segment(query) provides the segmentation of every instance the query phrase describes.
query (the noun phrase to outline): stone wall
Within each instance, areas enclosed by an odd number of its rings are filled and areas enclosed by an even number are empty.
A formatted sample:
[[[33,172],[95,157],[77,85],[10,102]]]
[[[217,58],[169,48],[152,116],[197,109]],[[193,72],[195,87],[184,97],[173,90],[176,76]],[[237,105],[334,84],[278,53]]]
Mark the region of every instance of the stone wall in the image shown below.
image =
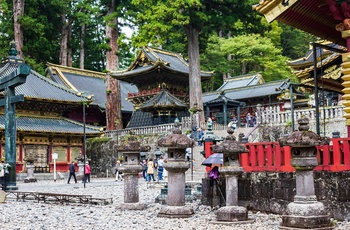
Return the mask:
[[[252,173],[244,173],[239,180],[239,189],[238,193],[239,199],[239,204],[251,210],[256,210],[281,214],[285,211],[287,205],[293,201],[296,192],[295,183],[295,173],[286,173],[254,172]],[[342,172],[315,172],[314,174],[315,190],[318,200],[322,202],[334,218],[340,220],[350,219],[350,171],[346,171]],[[223,182],[222,190],[225,194],[224,180]]]
[[[117,146],[121,144],[122,142],[127,141],[128,135],[124,135],[126,136],[122,136],[110,138],[92,138],[87,140],[87,157],[91,166],[92,174],[101,177],[105,177],[108,171],[109,175],[113,174],[115,170],[115,165],[117,160],[120,159],[122,160],[122,153],[117,151]],[[146,135],[136,135],[138,139],[141,143],[141,145],[149,145],[151,148],[151,152],[147,153],[148,157],[154,157],[154,152],[156,149],[156,141],[162,136],[154,134],[150,135],[144,134]],[[164,152],[165,152],[165,149],[160,149]]]

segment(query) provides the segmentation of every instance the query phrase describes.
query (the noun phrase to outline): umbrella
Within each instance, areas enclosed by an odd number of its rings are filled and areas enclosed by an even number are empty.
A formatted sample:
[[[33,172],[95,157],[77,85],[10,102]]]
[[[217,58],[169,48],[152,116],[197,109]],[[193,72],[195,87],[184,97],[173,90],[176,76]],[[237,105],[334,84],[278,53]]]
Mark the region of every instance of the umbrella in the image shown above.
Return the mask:
[[[215,153],[211,155],[207,158],[207,159],[202,162],[202,165],[208,166],[212,166],[212,164],[223,164],[223,154],[221,153]]]

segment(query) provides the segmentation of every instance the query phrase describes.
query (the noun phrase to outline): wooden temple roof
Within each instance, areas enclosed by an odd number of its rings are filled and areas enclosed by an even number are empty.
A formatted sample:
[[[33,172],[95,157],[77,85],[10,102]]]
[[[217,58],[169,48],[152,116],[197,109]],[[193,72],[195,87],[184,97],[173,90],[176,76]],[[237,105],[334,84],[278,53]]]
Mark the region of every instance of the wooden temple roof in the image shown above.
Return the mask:
[[[17,103],[19,107],[26,111],[24,115],[22,114],[16,118],[17,130],[24,132],[65,134],[82,135],[83,133],[83,124],[68,119],[61,116],[57,113],[52,118],[45,115],[39,116],[33,116],[31,113],[33,108],[22,106],[29,102],[34,103],[51,105],[54,104],[63,108],[67,108],[68,105],[73,106],[81,105],[82,102],[90,102],[90,98],[83,96],[78,92],[63,86],[41,75],[33,70],[30,70],[30,74],[26,76],[26,82],[15,87],[15,95],[23,94],[24,98],[24,102]],[[0,79],[8,76],[24,63],[23,61],[14,56],[9,56],[8,58],[3,60],[0,67]],[[102,131],[98,126],[86,126],[85,132],[89,135],[100,135]],[[0,130],[5,130],[5,115],[0,113]],[[0,96],[4,96],[4,92],[0,92]],[[3,113],[4,108],[1,108],[1,112]],[[53,111],[46,111],[47,114]]]
[[[112,71],[111,76],[117,79],[121,80],[140,86],[147,84],[147,85],[152,82],[157,84],[168,83],[178,85],[188,86],[189,68],[189,63],[185,60],[181,54],[159,49],[149,47],[145,47],[140,50],[137,57],[130,67],[124,70],[116,71]],[[213,73],[211,72],[201,71],[200,73],[202,81],[208,80],[212,77]]]
[[[224,93],[226,97],[236,101],[243,101],[250,98],[266,97],[268,95],[277,95],[281,94],[284,90],[288,89],[289,85],[289,80],[278,80],[280,81],[275,81],[262,84],[252,85],[254,86],[240,87],[232,88],[219,91],[217,91],[206,93],[203,94],[203,103],[207,103],[219,98]]]
[[[342,37],[340,32],[336,31],[336,25],[340,23],[343,20],[335,20],[330,10],[330,8],[326,0],[262,0],[256,5],[252,7],[256,10],[264,15],[268,22],[271,22],[275,20],[299,29],[314,35],[318,37],[341,45],[346,46],[345,41]]]
[[[23,94],[26,100],[30,100],[30,99],[38,101],[54,101],[62,103],[74,103],[81,104],[83,101],[90,102],[91,98],[81,94],[80,92],[74,91],[55,82],[47,78],[32,70],[31,69],[31,73],[28,75],[25,83],[15,88],[16,94]]]
[[[160,93],[156,95],[149,100],[144,103],[140,106],[140,110],[145,111],[154,111],[158,109],[166,110],[167,109],[173,109],[186,108],[189,106],[188,105],[184,103],[176,97],[174,96],[165,89],[162,89]]]
[[[101,110],[105,110],[106,96],[105,73],[79,69],[75,68],[62,66],[49,63],[48,65],[47,72],[48,77],[58,84],[62,85],[80,93],[87,96],[91,96],[92,105],[97,105]],[[126,82],[120,80],[121,99],[122,111],[127,111],[129,112],[134,110],[132,103],[126,100],[129,91],[134,92],[138,91],[137,87]]]
[[[217,91],[221,91],[223,90],[237,88],[251,86],[264,83],[264,80],[261,74],[257,73],[258,74],[250,74],[237,76],[224,79],[224,83],[217,89]]]
[[[79,123],[69,119],[61,117],[44,117],[22,116],[16,117],[17,131],[22,132],[46,133],[59,134],[82,135],[84,132],[82,123]],[[85,133],[89,135],[99,135],[103,133],[100,127],[87,125],[85,127]],[[5,116],[0,114],[0,130],[5,130]]]
[[[342,83],[341,63],[342,63],[341,53],[337,53],[331,50],[326,49],[326,47],[324,46],[316,49],[317,68],[318,84],[319,88],[343,94],[341,93],[343,88]],[[301,83],[307,85],[314,86],[314,68],[313,55],[314,57],[312,46],[304,57],[288,62],[288,63],[294,70],[294,74],[299,78]],[[346,51],[346,48],[333,43],[334,44],[328,44],[330,47],[341,50]]]

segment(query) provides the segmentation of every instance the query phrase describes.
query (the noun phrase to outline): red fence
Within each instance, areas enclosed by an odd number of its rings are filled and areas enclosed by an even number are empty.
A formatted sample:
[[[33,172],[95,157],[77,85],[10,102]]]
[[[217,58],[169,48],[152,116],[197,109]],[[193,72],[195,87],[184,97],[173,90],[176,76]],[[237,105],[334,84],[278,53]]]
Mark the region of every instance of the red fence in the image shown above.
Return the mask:
[[[288,146],[281,147],[278,142],[261,142],[257,143],[250,143],[244,144],[249,151],[248,153],[242,153],[240,156],[240,162],[246,173],[247,172],[257,172],[261,171],[282,172],[291,172],[295,171],[294,167],[290,165],[291,155],[290,147]],[[314,169],[320,171],[332,171],[334,172],[350,170],[350,138],[331,138],[331,145],[317,146],[317,157],[319,165]]]

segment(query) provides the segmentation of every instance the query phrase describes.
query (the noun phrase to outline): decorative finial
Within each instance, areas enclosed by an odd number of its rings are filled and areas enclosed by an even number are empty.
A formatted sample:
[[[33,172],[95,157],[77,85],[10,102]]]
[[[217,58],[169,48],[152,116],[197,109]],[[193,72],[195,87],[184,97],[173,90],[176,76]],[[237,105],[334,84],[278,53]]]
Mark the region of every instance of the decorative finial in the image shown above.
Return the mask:
[[[12,56],[17,56],[18,52],[16,49],[16,45],[15,41],[11,41],[10,44],[10,50],[8,52],[9,55]]]

